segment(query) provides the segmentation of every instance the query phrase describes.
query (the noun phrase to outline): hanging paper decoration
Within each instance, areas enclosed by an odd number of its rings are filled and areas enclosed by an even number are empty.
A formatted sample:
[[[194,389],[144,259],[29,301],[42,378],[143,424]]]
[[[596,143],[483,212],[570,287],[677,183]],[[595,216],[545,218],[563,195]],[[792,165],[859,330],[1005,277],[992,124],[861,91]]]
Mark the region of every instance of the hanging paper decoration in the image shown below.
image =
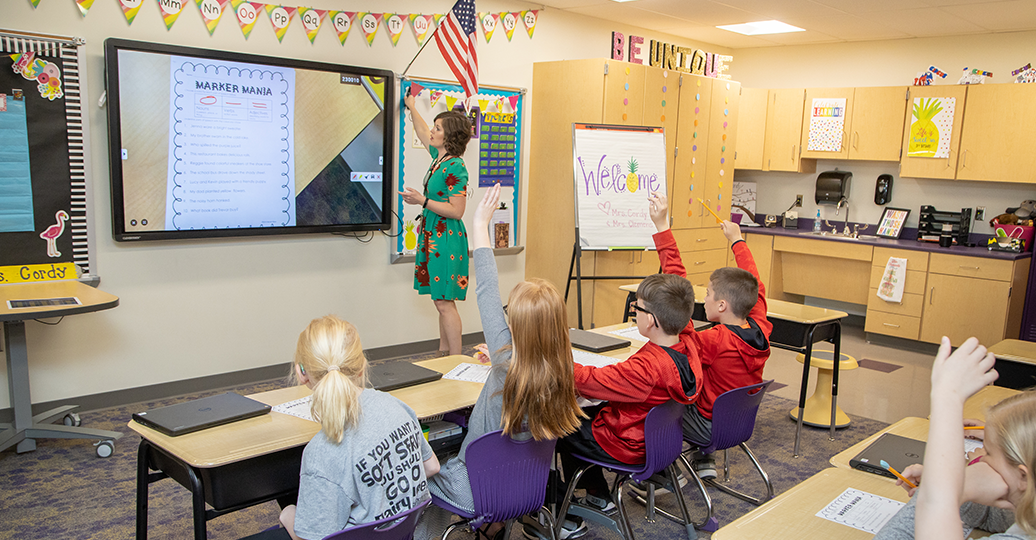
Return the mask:
[[[479,13],[479,17],[485,38],[486,42],[488,43],[492,36],[497,26],[499,14],[491,13]]]
[[[170,29],[186,6],[186,2],[181,0],[157,0],[165,24],[168,30]]]
[[[446,14],[434,14],[433,16],[437,25],[439,24],[444,17],[446,17]]]
[[[405,27],[405,22],[402,16],[390,13],[384,13],[383,18],[386,28],[389,33],[391,41],[394,47],[396,45]]]
[[[375,35],[376,35],[382,15],[373,13],[358,13],[357,17],[360,21],[361,29],[365,35],[368,45],[371,45]]]
[[[292,18],[298,9],[294,7],[276,6],[268,4],[265,7],[268,14],[279,42],[281,42],[290,24]]]
[[[458,98],[447,94],[445,96],[446,101],[447,109],[452,111],[454,107],[454,106],[458,100]]]
[[[229,0],[194,0],[202,16],[204,22],[211,36],[219,22],[224,10],[229,3]]]
[[[338,36],[341,45],[343,45],[351,29],[353,20],[357,12],[335,11],[330,11],[330,18],[333,26]]]
[[[479,99],[477,101],[479,104],[480,110],[484,112],[488,110],[489,100]]]
[[[499,19],[503,26],[508,40],[509,41],[511,40],[520,15],[518,12],[505,12],[500,14],[499,15]]]
[[[264,8],[264,4],[256,2],[251,2],[244,0],[231,0],[231,5],[235,12],[240,27],[245,39],[248,39],[253,28]]]
[[[433,23],[434,15],[411,14],[409,17],[415,36],[419,45],[423,45],[428,36]]]
[[[538,10],[530,10],[524,11],[521,15],[526,28],[529,35],[530,39],[533,37],[533,33],[538,20]]]
[[[40,0],[30,0],[30,1],[34,8],[38,7]]]
[[[52,101],[63,96],[61,84],[61,72],[59,67],[53,63],[37,57],[35,52],[29,51],[23,53],[8,55],[14,62],[12,66],[13,73],[21,74],[26,80],[38,82],[37,89],[41,96]]]
[[[143,0],[118,0],[128,24],[131,24],[142,6]]]
[[[511,110],[516,112],[516,106],[520,96],[518,95],[508,96],[509,103],[511,108]]]
[[[321,10],[303,7],[298,8],[300,20],[303,25],[310,42],[313,43],[321,25],[324,17],[328,12],[327,10]]]
[[[77,7],[78,7],[83,17],[87,17],[86,16],[94,1],[95,0],[76,0]]]
[[[444,94],[440,91],[433,91],[430,95],[430,106],[433,107],[436,105]]]
[[[410,95],[416,96],[420,95],[421,91],[425,88],[423,86],[415,82],[412,82],[409,91]]]

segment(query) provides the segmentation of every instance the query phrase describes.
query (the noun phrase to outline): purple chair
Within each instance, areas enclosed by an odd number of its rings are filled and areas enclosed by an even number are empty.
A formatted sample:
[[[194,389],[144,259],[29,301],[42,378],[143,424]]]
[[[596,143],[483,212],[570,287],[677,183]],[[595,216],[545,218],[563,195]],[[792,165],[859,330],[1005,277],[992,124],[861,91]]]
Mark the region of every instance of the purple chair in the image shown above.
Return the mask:
[[[395,515],[373,522],[347,528],[327,536],[322,540],[412,540],[417,522],[426,507],[431,503],[431,499],[426,499],[410,509]],[[240,539],[241,540],[290,540],[290,536],[284,527],[272,527],[262,532]]]
[[[467,525],[474,529],[485,523],[505,522],[504,538],[509,538],[514,519],[535,512],[550,526],[550,532],[554,531],[553,515],[543,506],[547,482],[556,440],[515,440],[497,430],[485,434],[468,445],[466,453],[466,465],[474,502],[474,514],[455,507],[432,494],[432,503],[461,517],[463,521],[451,524],[443,533],[443,540],[456,528]]]
[[[575,456],[589,464],[573,473],[565,496],[558,511],[558,516],[564,516],[569,513],[609,526],[626,540],[634,540],[634,535],[622,497],[622,487],[631,478],[638,482],[646,480],[659,473],[664,473],[667,486],[678,486],[675,462],[679,458],[682,447],[682,416],[685,409],[684,405],[672,400],[654,407],[649,412],[644,422],[646,461],[643,465],[616,465],[612,463],[600,462],[579,455]],[[582,475],[593,466],[600,466],[615,473],[616,477],[611,492],[612,498],[618,510],[616,519],[594,508],[571,502],[574,490]],[[676,495],[687,529],[688,538],[693,540],[698,536],[689,518],[688,511],[679,488],[672,490]],[[558,518],[554,535],[559,535],[563,519]]]

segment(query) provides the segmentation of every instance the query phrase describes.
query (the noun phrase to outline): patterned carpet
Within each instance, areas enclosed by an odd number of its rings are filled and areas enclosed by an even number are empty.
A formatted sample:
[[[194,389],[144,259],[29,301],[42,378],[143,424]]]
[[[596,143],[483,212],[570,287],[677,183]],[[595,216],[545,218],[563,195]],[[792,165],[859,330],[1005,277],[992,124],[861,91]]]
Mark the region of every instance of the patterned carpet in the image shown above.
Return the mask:
[[[11,448],[0,455],[0,539],[131,539],[135,537],[136,449],[141,439],[126,426],[132,413],[226,391],[227,389],[85,413],[81,415],[84,426],[120,431],[125,434],[116,444],[115,454],[107,459],[96,458],[91,442],[83,440],[40,440],[36,451],[19,455]],[[850,427],[839,431],[834,442],[828,440],[827,431],[804,427],[800,458],[791,457],[795,425],[787,414],[794,402],[767,395],[762,402],[753,439],[749,443],[771,479],[778,494],[827,467],[830,457],[884,427],[883,423],[855,416]],[[168,478],[150,485],[149,537],[156,539],[189,539],[193,535],[190,493]],[[275,525],[279,508],[272,502],[214,519],[207,526],[210,540],[237,539]],[[684,536],[684,528],[661,517],[654,523],[645,522],[643,508],[633,504],[630,511],[638,540],[678,538]],[[764,487],[741,450],[730,450],[732,484],[746,483],[745,488],[757,494]],[[713,489],[711,494],[721,526],[755,507]],[[287,381],[276,380],[229,389],[244,395],[284,387]],[[693,517],[701,516],[701,500],[690,485],[683,490]],[[617,539],[617,535],[593,526],[586,539]],[[662,508],[676,509],[671,495],[658,497]],[[514,539],[523,538],[517,528],[511,533]],[[420,360],[430,355],[419,355],[407,359]]]

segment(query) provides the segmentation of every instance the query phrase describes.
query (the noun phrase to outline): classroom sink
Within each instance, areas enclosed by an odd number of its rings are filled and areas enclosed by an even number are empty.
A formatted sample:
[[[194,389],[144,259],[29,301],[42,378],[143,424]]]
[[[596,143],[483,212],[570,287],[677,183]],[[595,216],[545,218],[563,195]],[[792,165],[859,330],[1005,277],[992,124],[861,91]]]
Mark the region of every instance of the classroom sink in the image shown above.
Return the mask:
[[[856,241],[860,240],[871,241],[879,241],[883,238],[873,235],[859,234],[858,236],[846,235],[845,234],[828,231],[815,232],[811,231],[798,232],[799,235],[828,238],[835,240],[843,240]]]

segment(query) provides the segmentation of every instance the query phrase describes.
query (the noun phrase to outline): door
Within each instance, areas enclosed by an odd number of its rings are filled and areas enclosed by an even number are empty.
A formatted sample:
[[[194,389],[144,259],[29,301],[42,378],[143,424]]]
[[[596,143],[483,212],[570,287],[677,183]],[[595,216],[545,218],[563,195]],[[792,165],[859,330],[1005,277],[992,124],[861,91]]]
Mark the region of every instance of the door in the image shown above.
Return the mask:
[[[798,172],[800,168],[799,156],[804,97],[804,89],[778,89],[769,91],[764,149],[764,170]]]
[[[992,345],[1004,339],[1005,321],[1010,292],[1010,283],[1006,282],[929,273],[927,281],[921,328],[921,341],[939,343],[942,336],[948,336],[953,346],[959,346],[968,338],[974,336],[984,345]]]
[[[907,87],[861,87],[855,89],[853,101],[853,113],[848,142],[849,159],[887,161],[899,161],[902,144],[900,135],[902,132],[907,109]]]
[[[955,178],[961,137],[967,91],[967,86],[930,86],[910,87],[904,124],[900,175],[906,177],[950,179]],[[951,98],[955,99],[952,130],[950,130],[949,155],[943,158],[910,156],[908,152],[911,130],[916,128],[913,122],[915,118],[914,99],[932,97]],[[940,137],[945,137],[945,133],[940,133]]]
[[[802,158],[837,159],[848,159],[849,132],[854,106],[854,88],[822,88],[820,89],[807,89],[805,93],[804,110],[801,131]],[[820,99],[845,99],[844,110],[837,111],[837,107],[824,107],[813,101]],[[810,150],[811,138],[816,149],[833,143],[838,150]],[[822,117],[813,119],[814,109]],[[835,121],[840,115],[841,123]]]

